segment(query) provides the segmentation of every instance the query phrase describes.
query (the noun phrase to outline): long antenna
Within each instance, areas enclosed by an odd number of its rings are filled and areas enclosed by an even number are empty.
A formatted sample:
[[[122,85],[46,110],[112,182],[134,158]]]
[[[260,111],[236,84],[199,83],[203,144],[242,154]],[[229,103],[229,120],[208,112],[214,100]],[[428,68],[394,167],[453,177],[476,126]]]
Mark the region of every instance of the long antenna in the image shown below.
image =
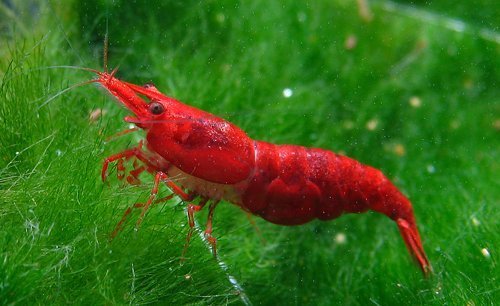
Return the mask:
[[[109,37],[109,2],[106,2],[106,31],[104,39],[104,46],[103,50],[104,54],[103,58],[104,64],[104,69],[105,73],[108,73],[108,65]]]
[[[92,83],[95,83],[99,81],[96,79],[92,79],[94,80],[89,80],[81,83],[75,84],[63,90],[52,96],[40,105],[37,109],[39,109],[46,105],[51,101],[68,91],[73,89],[79,87]]]
[[[104,54],[103,58],[104,62],[104,69],[105,73],[108,73],[108,32],[106,32],[104,39]]]

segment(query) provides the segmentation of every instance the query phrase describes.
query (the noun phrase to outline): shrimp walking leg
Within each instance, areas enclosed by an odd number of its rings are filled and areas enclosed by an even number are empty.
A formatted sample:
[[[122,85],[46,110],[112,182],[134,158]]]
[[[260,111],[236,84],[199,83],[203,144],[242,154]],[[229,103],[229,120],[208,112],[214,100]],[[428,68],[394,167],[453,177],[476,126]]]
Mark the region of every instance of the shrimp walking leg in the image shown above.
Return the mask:
[[[195,221],[194,220],[194,213],[200,211],[207,203],[209,199],[207,198],[202,198],[202,199],[198,205],[192,204],[191,203],[187,205],[188,223],[190,228],[186,237],[186,241],[184,247],[184,248],[181,259],[184,260],[186,251],[189,246],[190,241],[194,230]]]
[[[215,208],[219,202],[220,201],[213,201],[209,207],[209,211],[206,228],[205,231],[205,237],[211,245],[214,257],[216,257],[217,253],[216,252],[216,238],[212,236],[212,232],[213,228],[212,226],[214,211]]]
[[[109,164],[113,162],[118,161],[118,175],[119,179],[122,179],[124,174],[125,169],[123,165],[123,161],[134,157],[141,161],[145,164],[150,168],[155,168],[155,165],[151,162],[146,154],[142,149],[142,142],[140,142],[138,146],[121,152],[113,155],[105,159],[101,172],[101,179],[105,182],[108,176],[108,172]]]
[[[110,240],[114,239],[119,232],[123,229],[123,225],[126,221],[131,213],[133,208],[143,208],[145,205],[145,203],[136,203],[130,207],[127,208],[124,213],[122,217],[115,227],[113,231],[110,235]],[[169,200],[175,196],[175,194],[173,193],[169,195],[160,199],[155,200],[152,205],[154,205],[165,202]]]
[[[176,185],[170,179],[164,172],[158,171],[155,176],[154,184],[149,197],[146,203],[135,203],[132,207],[128,207],[121,219],[118,223],[109,238],[112,239],[120,232],[123,227],[123,225],[132,211],[133,208],[142,208],[142,211],[136,223],[136,230],[139,228],[145,215],[151,206],[151,205],[156,204],[170,200],[174,196],[178,196],[185,200],[190,200],[194,198],[194,194],[188,194],[183,191]],[[162,198],[155,201],[158,191],[160,182],[165,182],[171,189],[173,193],[172,194]],[[138,172],[142,172],[144,168],[137,168]],[[128,150],[123,152],[116,155],[117,156],[123,153],[127,153]],[[130,155],[133,156],[138,156],[136,155]],[[133,151],[134,149],[129,150]]]

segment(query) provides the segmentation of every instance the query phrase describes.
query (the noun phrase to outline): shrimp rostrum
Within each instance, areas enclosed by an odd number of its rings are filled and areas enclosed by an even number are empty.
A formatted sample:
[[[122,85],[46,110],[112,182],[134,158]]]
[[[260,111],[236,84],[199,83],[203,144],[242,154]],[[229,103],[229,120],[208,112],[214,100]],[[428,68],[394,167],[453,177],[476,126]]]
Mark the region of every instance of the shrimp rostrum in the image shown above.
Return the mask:
[[[105,159],[101,179],[106,180],[108,165],[112,162],[117,162],[118,176],[125,177],[123,162],[130,159],[134,160],[134,168],[126,177],[130,183],[139,182],[138,175],[145,171],[154,175],[154,186],[147,202],[133,205],[143,210],[137,222],[137,227],[151,205],[176,195],[188,202],[187,209],[190,228],[188,240],[191,236],[194,224],[193,214],[209,203],[208,221],[205,234],[215,254],[216,239],[212,235],[212,219],[215,207],[222,200],[233,203],[248,212],[275,224],[286,225],[301,225],[314,219],[327,220],[336,218],[345,213],[359,213],[371,210],[384,214],[396,222],[407,248],[425,275],[430,275],[431,267],[423,248],[410,201],[378,170],[347,157],[326,150],[292,145],[278,145],[252,139],[242,130],[228,121],[164,95],[151,84],[140,86],[118,80],[113,73],[97,72],[98,78],[94,81],[99,83],[123,104],[134,115],[125,117],[125,121],[133,124],[146,132],[146,139],[137,146]],[[163,182],[172,190],[173,194],[163,199],[156,199],[158,188]],[[130,211],[129,207],[111,236],[117,235]]]

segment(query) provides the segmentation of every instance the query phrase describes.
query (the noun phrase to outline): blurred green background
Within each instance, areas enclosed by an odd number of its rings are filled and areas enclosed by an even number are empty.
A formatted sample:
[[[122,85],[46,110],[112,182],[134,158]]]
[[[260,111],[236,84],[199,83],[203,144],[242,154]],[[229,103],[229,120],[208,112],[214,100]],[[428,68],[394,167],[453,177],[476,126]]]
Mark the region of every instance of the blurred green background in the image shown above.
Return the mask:
[[[0,304],[199,304],[312,305],[359,304],[492,305],[500,299],[498,260],[500,205],[499,179],[500,109],[498,86],[500,39],[497,1],[369,1],[367,6],[361,1],[29,1],[3,0],[0,9]],[[70,86],[94,78],[87,72],[52,66],[69,65],[103,69],[103,44],[106,33],[109,37],[109,67],[119,67],[118,78],[139,84],[151,81],[166,94],[232,121],[257,140],[320,147],[345,154],[382,170],[412,201],[425,247],[435,272],[432,278],[425,280],[409,257],[394,222],[376,213],[349,215],[327,222],[316,221],[297,227],[278,227],[255,217],[257,231],[241,209],[223,202],[215,212],[214,234],[218,241],[219,260],[215,260],[199,235],[194,235],[183,266],[179,262],[188,229],[183,204],[178,199],[151,209],[139,231],[134,231],[135,212],[122,233],[111,243],[106,239],[127,207],[148,197],[152,179],[145,176],[143,186],[126,186],[111,172],[109,185],[100,182],[100,167],[105,157],[136,144],[144,135],[135,133],[107,143],[106,137],[128,127],[121,119],[128,113],[93,84],[61,92]],[[196,215],[202,229],[205,223],[206,211]]]

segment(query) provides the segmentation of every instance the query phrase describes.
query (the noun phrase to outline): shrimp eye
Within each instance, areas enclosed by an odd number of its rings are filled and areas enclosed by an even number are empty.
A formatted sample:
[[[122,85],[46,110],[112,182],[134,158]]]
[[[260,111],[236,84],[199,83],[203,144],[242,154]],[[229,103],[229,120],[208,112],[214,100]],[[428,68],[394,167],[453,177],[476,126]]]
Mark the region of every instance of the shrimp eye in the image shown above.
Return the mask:
[[[149,104],[149,111],[153,114],[158,115],[164,112],[164,107],[161,103],[157,102],[153,102]]]

